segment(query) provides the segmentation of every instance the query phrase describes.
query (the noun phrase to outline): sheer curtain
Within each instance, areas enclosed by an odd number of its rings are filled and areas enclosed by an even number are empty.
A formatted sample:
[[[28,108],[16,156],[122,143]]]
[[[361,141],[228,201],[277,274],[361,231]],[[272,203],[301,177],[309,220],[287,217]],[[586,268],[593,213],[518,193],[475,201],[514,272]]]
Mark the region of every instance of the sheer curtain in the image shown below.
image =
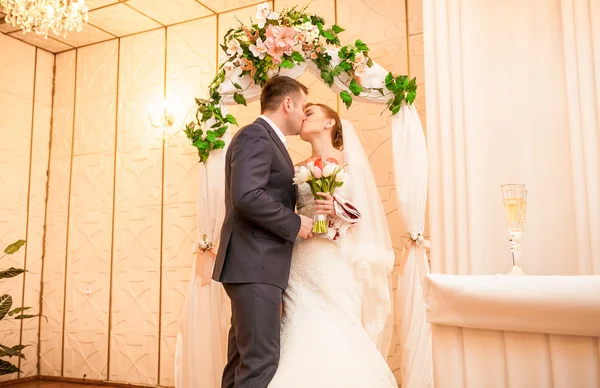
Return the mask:
[[[502,183],[525,183],[528,188],[527,224],[523,240],[523,269],[528,274],[546,274],[583,275],[600,273],[600,132],[598,120],[600,80],[600,3],[596,1],[570,0],[524,1],[516,0],[424,0],[424,28],[427,92],[428,143],[430,154],[430,216],[433,272],[456,274],[491,274],[509,271],[511,264],[508,237],[505,227],[500,188]]]
[[[528,188],[527,221],[523,238],[522,268],[528,275],[600,275],[600,104],[600,2],[596,0],[424,0],[425,77],[427,84],[427,130],[430,172],[429,200],[432,272],[481,275],[509,272],[511,265],[510,250],[504,218],[500,187],[504,183],[525,183]],[[584,386],[573,382],[587,381],[592,386],[598,382],[598,338],[472,329],[433,325],[434,375],[439,386],[448,387],[482,386],[491,387],[551,387]],[[571,279],[585,285],[586,278]]]

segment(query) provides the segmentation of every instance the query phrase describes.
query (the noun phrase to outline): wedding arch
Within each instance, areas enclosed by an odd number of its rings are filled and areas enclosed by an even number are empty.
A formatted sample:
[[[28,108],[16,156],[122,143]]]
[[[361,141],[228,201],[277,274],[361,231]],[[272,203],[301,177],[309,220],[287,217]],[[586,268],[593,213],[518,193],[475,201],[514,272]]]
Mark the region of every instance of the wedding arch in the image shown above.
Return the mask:
[[[265,2],[257,7],[256,19],[247,26],[240,21],[238,28],[231,29],[225,34],[221,47],[226,58],[219,67],[217,75],[210,85],[208,99],[196,99],[194,119],[187,124],[184,130],[192,145],[199,151],[198,221],[198,242],[194,247],[195,260],[192,269],[186,301],[182,312],[175,354],[175,388],[220,388],[220,375],[225,362],[228,321],[230,314],[227,300],[221,285],[210,280],[224,212],[224,173],[225,150],[230,138],[229,125],[237,125],[237,119],[226,111],[228,105],[239,104],[244,105],[259,98],[261,89],[270,77],[278,74],[296,78],[308,70],[329,86],[348,108],[355,101],[385,105],[392,115],[392,143],[396,194],[399,215],[408,233],[402,258],[402,269],[395,294],[395,321],[402,354],[402,386],[412,388],[433,387],[433,377],[430,328],[425,320],[425,308],[422,292],[422,279],[429,271],[426,253],[428,242],[422,238],[427,194],[427,152],[424,134],[417,111],[413,105],[416,95],[416,79],[388,72],[369,57],[369,47],[359,39],[352,44],[341,46],[338,34],[345,30],[335,24],[328,29],[323,18],[306,12],[306,8],[294,7],[276,14]]]

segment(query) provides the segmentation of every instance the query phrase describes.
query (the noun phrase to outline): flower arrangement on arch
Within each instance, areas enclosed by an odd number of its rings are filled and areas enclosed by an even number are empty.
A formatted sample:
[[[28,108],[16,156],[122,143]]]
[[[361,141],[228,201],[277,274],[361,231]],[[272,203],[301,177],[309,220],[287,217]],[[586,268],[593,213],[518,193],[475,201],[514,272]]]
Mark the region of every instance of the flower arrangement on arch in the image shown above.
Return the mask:
[[[223,114],[219,105],[222,98],[219,88],[226,80],[231,80],[236,90],[233,94],[233,101],[246,106],[245,89],[236,81],[249,76],[250,83],[261,87],[273,76],[277,74],[283,69],[291,69],[308,61],[312,61],[318,67],[322,80],[331,87],[335,79],[342,80],[347,89],[339,94],[346,107],[350,107],[355,96],[375,91],[388,99],[387,108],[395,115],[404,101],[412,105],[416,96],[416,79],[410,79],[404,75],[397,76],[389,72],[385,78],[385,88],[369,88],[361,85],[360,77],[374,63],[369,56],[369,47],[358,38],[353,44],[341,46],[338,34],[345,30],[336,24],[328,28],[323,18],[306,12],[307,6],[300,8],[296,6],[278,13],[269,8],[269,4],[265,2],[257,6],[256,20],[251,20],[248,26],[238,20],[239,26],[227,31],[220,46],[224,56],[217,75],[209,86],[209,99],[196,98],[197,109],[195,119],[187,124],[184,132],[198,150],[200,161],[206,162],[211,151],[221,148],[225,145],[221,138],[231,123],[237,125],[235,117]],[[339,60],[334,64],[327,47],[336,47]],[[205,129],[205,123],[214,118],[211,128]]]

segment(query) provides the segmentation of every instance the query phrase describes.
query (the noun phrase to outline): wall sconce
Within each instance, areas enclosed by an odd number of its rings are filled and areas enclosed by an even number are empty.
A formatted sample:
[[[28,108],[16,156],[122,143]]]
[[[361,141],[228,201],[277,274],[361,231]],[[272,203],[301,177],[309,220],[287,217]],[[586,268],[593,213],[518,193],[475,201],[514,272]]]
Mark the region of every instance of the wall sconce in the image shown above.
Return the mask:
[[[148,123],[150,124],[153,137],[159,141],[168,140],[177,132],[177,130],[174,124],[174,117],[170,102],[166,99],[164,99],[159,107],[154,108],[150,103],[148,107]]]

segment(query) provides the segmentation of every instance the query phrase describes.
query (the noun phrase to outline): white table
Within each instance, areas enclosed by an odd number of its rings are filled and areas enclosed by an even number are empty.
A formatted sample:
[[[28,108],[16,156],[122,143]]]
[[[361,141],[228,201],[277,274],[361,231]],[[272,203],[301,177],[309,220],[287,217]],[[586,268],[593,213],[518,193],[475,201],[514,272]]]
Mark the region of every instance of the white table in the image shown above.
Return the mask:
[[[427,307],[427,320],[431,323],[432,334],[435,388],[506,388],[600,388],[600,276],[464,276],[431,274],[424,279],[424,296]]]

